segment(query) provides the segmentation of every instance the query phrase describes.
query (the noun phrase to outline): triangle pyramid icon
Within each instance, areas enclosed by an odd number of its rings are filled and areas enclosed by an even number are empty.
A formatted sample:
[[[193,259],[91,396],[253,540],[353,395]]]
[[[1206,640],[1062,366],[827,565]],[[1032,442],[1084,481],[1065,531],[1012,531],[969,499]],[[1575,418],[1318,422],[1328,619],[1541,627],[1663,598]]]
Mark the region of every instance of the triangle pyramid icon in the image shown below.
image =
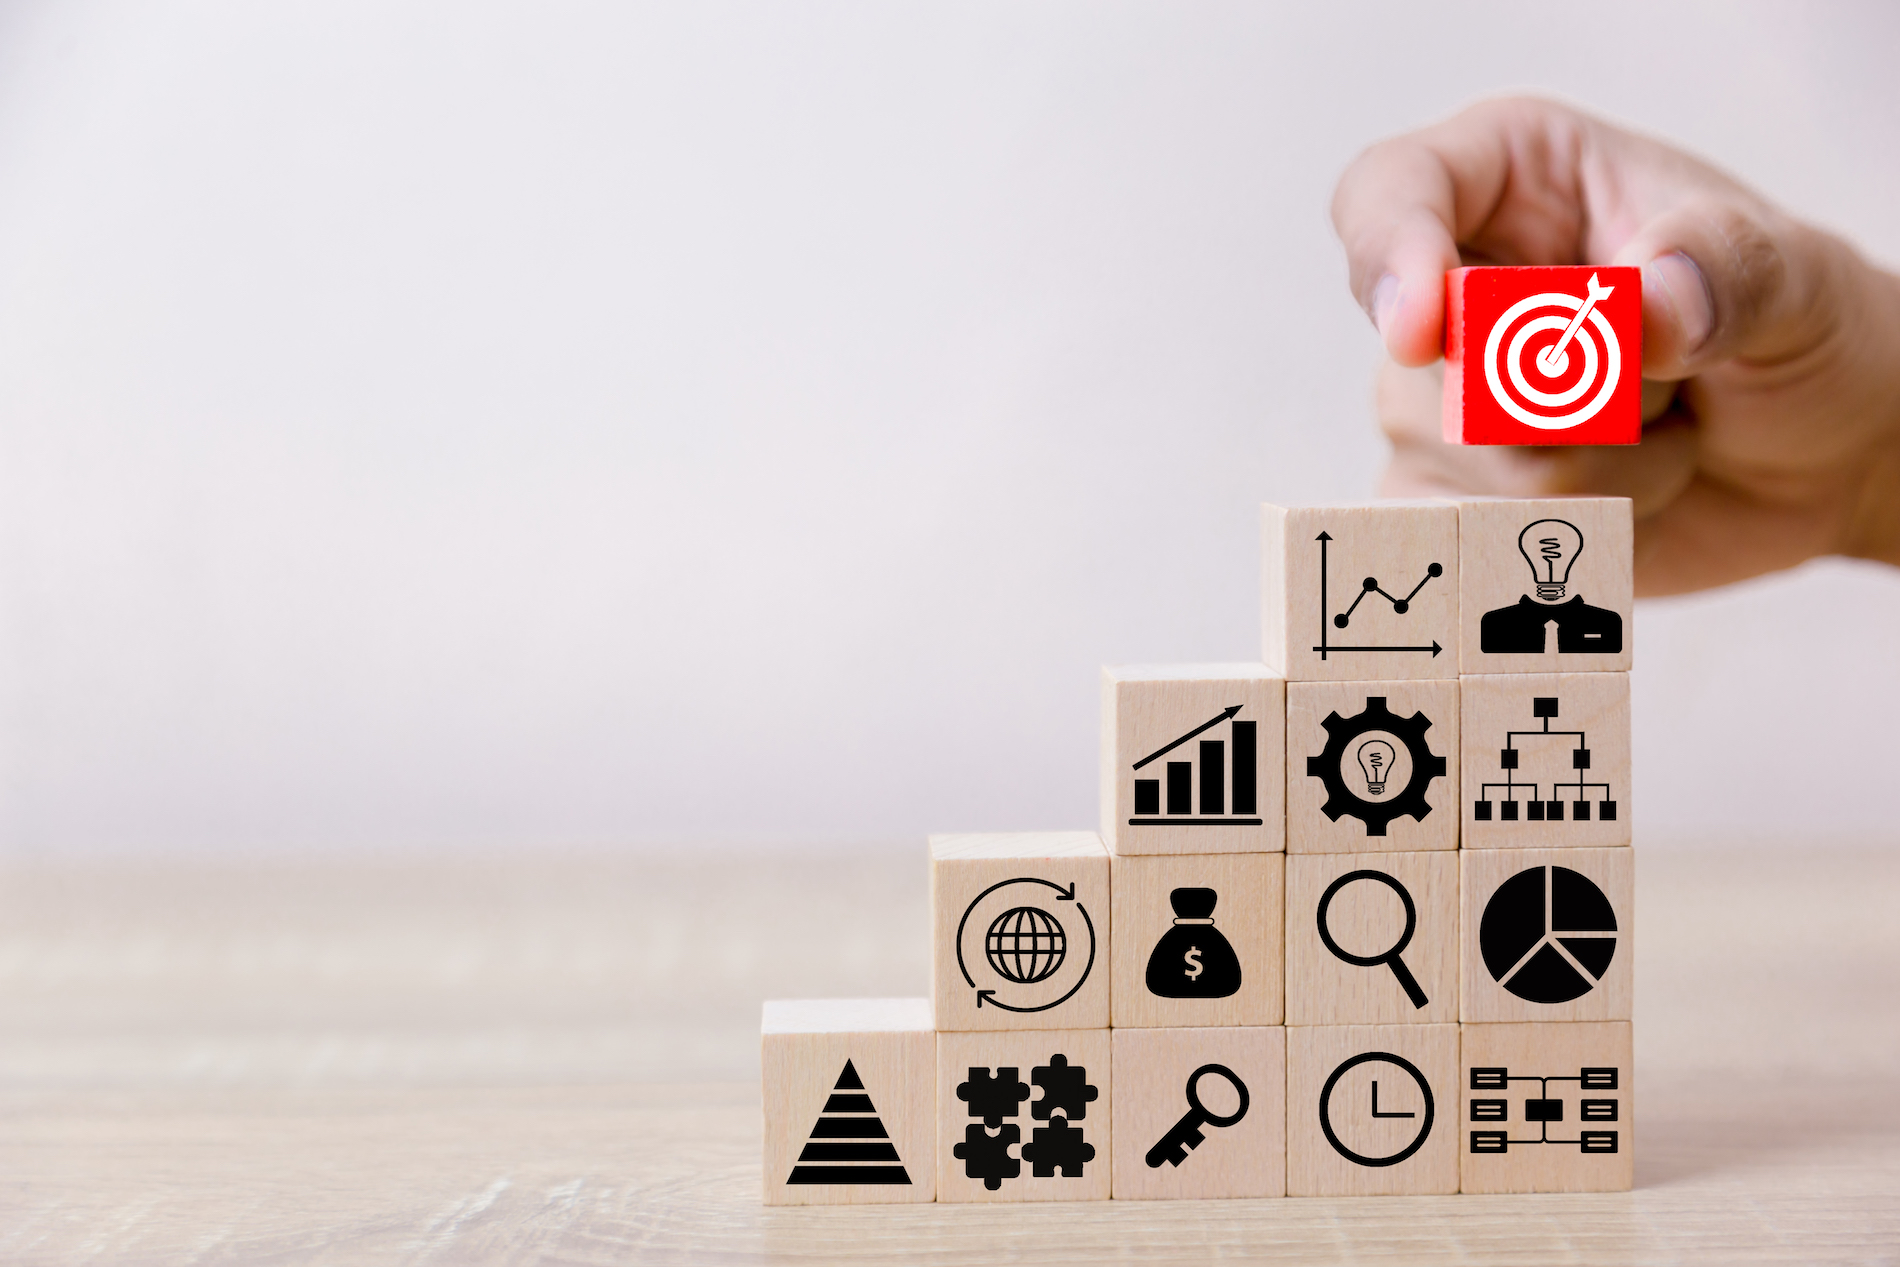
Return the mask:
[[[791,1184],[909,1185],[911,1181],[851,1060],[847,1060],[786,1183]]]

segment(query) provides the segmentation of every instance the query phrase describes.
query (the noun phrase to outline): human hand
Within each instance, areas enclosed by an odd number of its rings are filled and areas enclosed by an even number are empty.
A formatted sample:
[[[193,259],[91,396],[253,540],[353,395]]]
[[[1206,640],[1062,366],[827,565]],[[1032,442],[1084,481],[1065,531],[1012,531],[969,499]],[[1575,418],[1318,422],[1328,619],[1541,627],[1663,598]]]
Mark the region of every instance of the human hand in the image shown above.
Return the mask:
[[[1377,413],[1395,449],[1380,489],[1387,496],[1490,494],[1519,497],[1582,494],[1629,496],[1635,504],[1637,593],[1664,594],[1716,586],[1835,553],[1900,563],[1900,279],[1871,266],[1843,240],[1793,220],[1738,182],[1680,151],[1548,100],[1512,99],[1485,102],[1435,126],[1373,145],[1345,171],[1335,193],[1332,217],[1349,259],[1352,290],[1375,321],[1390,358],[1378,374]],[[1448,445],[1441,440],[1444,272],[1466,263],[1634,265],[1643,270],[1643,443],[1625,447],[1487,447]]]

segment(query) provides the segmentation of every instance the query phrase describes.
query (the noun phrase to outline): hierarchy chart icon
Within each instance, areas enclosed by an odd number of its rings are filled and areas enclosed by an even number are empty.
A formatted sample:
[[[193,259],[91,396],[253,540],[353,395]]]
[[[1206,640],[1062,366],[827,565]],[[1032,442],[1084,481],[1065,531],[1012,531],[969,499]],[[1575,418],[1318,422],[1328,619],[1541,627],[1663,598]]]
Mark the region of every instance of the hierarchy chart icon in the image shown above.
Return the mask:
[[[1631,1186],[1633,886],[1628,677],[1632,628],[1630,503],[1618,499],[1461,499],[1263,508],[1263,658],[1245,663],[1120,665],[1103,669],[1099,825],[1096,831],[950,834],[929,840],[933,995],[928,999],[767,1005],[765,1199],[771,1203],[967,1202],[1619,1190]],[[1618,279],[1604,275],[1552,310],[1549,286],[1499,307],[1504,354],[1570,384],[1624,362],[1631,345],[1615,322]]]

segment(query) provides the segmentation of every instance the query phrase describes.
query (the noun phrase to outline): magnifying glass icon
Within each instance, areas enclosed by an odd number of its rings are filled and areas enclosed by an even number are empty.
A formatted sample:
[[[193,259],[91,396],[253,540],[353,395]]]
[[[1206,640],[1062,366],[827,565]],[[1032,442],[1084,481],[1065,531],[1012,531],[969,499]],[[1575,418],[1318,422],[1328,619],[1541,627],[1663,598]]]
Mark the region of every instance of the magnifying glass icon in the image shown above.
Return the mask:
[[[1324,945],[1337,958],[1349,964],[1365,967],[1387,965],[1416,1008],[1423,1008],[1430,1002],[1413,975],[1400,957],[1415,933],[1417,920],[1415,904],[1407,889],[1393,876],[1376,870],[1358,870],[1341,875],[1323,893],[1317,908],[1318,931]],[[1328,914],[1331,901],[1345,886],[1360,880],[1374,881],[1392,889],[1401,900],[1405,914],[1405,927],[1394,944],[1384,952],[1369,956],[1354,955],[1343,949],[1334,938],[1328,926]]]

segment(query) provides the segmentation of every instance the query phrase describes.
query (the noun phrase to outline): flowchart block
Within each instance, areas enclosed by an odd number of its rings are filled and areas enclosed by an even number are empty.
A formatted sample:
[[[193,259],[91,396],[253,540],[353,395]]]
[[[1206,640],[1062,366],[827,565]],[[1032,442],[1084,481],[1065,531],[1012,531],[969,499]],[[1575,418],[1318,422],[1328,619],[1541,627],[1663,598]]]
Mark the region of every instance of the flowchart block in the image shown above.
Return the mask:
[[[1295,682],[1287,687],[1287,849],[1289,853],[1455,850],[1459,839],[1460,691],[1456,679],[1402,682]]]
[[[1461,852],[1461,1019],[1465,1022],[1562,1022],[1628,1020],[1632,1014],[1633,850],[1625,849],[1467,850]]]
[[[1462,844],[1466,849],[1628,845],[1631,841],[1629,676],[1625,673],[1484,674],[1461,678]]]
[[[1443,1025],[1296,1027],[1288,1028],[1287,1190],[1292,1197],[1455,1193],[1459,1179],[1458,1121],[1459,1026]]]
[[[927,998],[775,1001],[764,1003],[762,1021],[764,1136],[763,1183],[766,1205],[930,1202],[936,1196],[936,1037]]]
[[[1237,1198],[1286,1195],[1285,1030],[1278,1027],[1118,1029],[1113,1032],[1113,1197],[1119,1199]]]
[[[1101,798],[1103,839],[1115,854],[1193,854],[1278,852],[1284,848],[1284,782],[1285,680],[1260,663],[1107,666],[1102,677]]]
[[[1424,500],[1263,507],[1263,660],[1290,681],[1343,681],[1445,679],[1457,677],[1458,591],[1458,511],[1446,501]]]
[[[1457,501],[1460,516],[1461,670],[1466,674],[1628,671],[1632,664],[1633,600],[1633,504],[1626,498],[1570,498],[1531,500],[1472,498]]]
[[[1450,851],[1348,855],[1289,855],[1287,860],[1286,1019],[1293,1026],[1448,1023],[1458,1020],[1459,945],[1458,854]]]
[[[1521,267],[1475,266],[1448,271],[1443,422],[1446,442],[1488,445],[1620,445],[1641,442],[1641,271],[1634,267],[1560,266]]]
[[[1112,1014],[1114,1027],[1277,1025],[1281,1022],[1284,978],[1282,951],[1284,854],[1250,854],[1117,856],[1111,859],[1114,937]]]
[[[1108,1026],[1110,994],[1109,857],[1099,837],[1092,832],[937,835],[930,839],[933,999],[938,1030],[1093,1029]]]
[[[1111,1041],[1108,1029],[1085,1030],[942,1033],[938,1038],[936,1092],[938,1115],[938,1199],[943,1202],[1100,1200],[1111,1194]]]
[[[1631,1025],[1626,1022],[1558,1024],[1476,1024],[1463,1026],[1461,1046],[1464,1145],[1461,1160],[1461,1191],[1469,1193],[1628,1191],[1633,1185],[1633,1070]]]

